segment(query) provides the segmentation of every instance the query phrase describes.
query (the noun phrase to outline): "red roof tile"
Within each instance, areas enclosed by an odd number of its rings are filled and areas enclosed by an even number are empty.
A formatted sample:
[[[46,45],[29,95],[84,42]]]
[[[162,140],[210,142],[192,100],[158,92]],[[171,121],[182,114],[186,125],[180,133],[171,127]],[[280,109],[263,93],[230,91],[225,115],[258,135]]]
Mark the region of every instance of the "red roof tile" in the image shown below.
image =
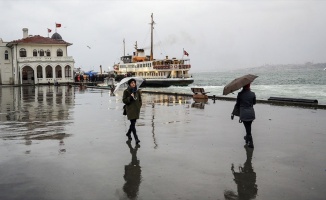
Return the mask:
[[[12,41],[9,43],[14,44],[26,43],[35,44],[63,44],[72,45],[72,44],[67,42],[63,40],[57,40],[47,37],[43,37],[39,35],[34,35],[36,36],[32,36],[25,38],[21,39]]]

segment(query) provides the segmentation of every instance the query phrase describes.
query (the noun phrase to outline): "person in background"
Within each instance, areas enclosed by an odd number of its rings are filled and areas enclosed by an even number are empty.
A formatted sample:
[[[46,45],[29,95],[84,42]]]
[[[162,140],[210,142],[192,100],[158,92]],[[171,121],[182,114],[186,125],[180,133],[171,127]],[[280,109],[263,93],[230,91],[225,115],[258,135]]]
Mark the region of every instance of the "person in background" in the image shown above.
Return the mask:
[[[237,96],[236,105],[240,107],[240,119],[243,123],[245,127],[246,131],[246,136],[244,136],[245,142],[246,140],[246,145],[251,148],[254,148],[253,139],[251,131],[251,127],[252,123],[255,118],[255,112],[253,107],[256,103],[256,98],[255,93],[250,90],[250,84],[248,84],[243,87],[242,91],[239,92]]]
[[[139,119],[140,111],[142,104],[141,94],[139,90],[137,90],[136,81],[135,79],[131,78],[128,82],[128,88],[124,90],[123,94],[123,98],[122,100],[123,102],[126,106],[126,111],[128,120],[130,120],[130,126],[128,131],[126,135],[130,141],[132,140],[131,133],[132,132],[137,145],[140,141],[136,132],[135,123],[136,125],[136,120]]]

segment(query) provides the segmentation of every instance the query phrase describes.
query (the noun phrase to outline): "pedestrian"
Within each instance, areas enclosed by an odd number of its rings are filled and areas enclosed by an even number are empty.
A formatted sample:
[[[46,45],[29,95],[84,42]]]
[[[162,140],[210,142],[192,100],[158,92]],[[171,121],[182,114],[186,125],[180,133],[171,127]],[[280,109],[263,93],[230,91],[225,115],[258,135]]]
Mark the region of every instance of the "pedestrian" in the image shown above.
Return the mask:
[[[251,131],[251,127],[252,123],[255,118],[255,112],[253,107],[256,103],[256,98],[255,93],[250,90],[250,84],[248,84],[243,87],[242,91],[239,92],[237,96],[236,105],[240,107],[240,119],[243,123],[245,127],[246,132],[246,136],[244,136],[245,142],[246,140],[246,145],[251,148],[254,148],[253,139]]]
[[[128,88],[124,90],[123,97],[123,103],[125,104],[127,116],[128,120],[130,120],[130,126],[128,131],[126,135],[130,141],[132,140],[131,133],[132,132],[137,145],[140,141],[137,135],[135,126],[137,118],[138,119],[139,119],[140,111],[142,104],[141,94],[136,85],[136,80],[132,78],[128,81]]]

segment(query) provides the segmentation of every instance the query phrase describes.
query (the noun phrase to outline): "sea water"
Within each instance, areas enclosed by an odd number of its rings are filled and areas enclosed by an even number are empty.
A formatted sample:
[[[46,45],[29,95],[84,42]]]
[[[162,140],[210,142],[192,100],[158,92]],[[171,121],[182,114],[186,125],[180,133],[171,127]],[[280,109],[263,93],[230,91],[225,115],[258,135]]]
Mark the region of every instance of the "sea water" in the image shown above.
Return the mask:
[[[246,74],[253,74],[258,76],[251,85],[251,89],[256,95],[257,99],[267,100],[270,97],[281,97],[307,99],[317,99],[319,104],[326,104],[326,69],[325,71],[326,64],[317,64],[313,65],[293,65],[271,66],[266,66],[262,67],[220,72],[203,72],[191,73],[194,79],[194,83],[185,87],[171,86],[167,88],[146,88],[146,90],[175,92],[184,93],[191,93],[191,87],[202,87],[210,95],[223,96],[223,90],[224,86],[236,78]],[[226,95],[230,97],[236,97],[239,91],[234,91],[236,92]]]

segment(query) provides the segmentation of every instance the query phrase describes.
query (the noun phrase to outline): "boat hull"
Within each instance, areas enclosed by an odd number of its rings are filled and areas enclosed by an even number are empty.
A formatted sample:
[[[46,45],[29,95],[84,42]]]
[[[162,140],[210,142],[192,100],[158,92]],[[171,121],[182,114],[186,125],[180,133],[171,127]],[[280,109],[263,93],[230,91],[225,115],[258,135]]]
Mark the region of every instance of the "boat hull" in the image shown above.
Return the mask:
[[[168,87],[173,85],[174,86],[187,86],[193,83],[194,81],[194,79],[192,78],[169,78],[165,79],[145,79],[141,86],[142,87]]]

